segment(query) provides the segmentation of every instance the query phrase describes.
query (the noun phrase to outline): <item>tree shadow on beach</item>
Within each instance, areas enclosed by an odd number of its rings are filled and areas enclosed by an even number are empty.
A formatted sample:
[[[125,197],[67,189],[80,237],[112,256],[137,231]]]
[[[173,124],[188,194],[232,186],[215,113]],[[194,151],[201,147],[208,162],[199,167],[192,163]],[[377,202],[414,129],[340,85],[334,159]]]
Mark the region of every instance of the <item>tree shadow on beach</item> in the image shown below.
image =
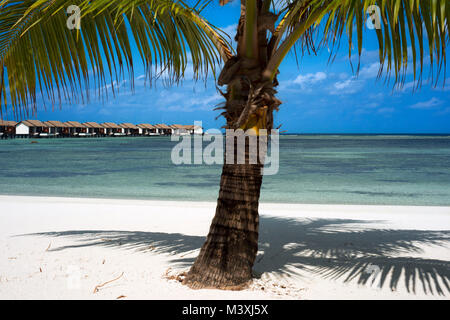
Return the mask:
[[[446,260],[426,259],[418,257],[424,246],[438,246],[448,248],[450,243],[450,231],[399,230],[367,228],[372,221],[345,219],[295,219],[261,216],[259,252],[254,268],[256,274],[269,273],[284,275],[295,275],[302,276],[306,271],[344,283],[355,281],[360,284],[376,285],[381,288],[388,287],[395,292],[401,282],[409,293],[415,294],[420,287],[425,294],[450,295],[450,262]],[[49,251],[57,251],[96,246],[154,252],[175,255],[171,262],[178,267],[189,267],[195,259],[190,254],[198,250],[204,242],[204,237],[179,234],[133,231],[78,230],[72,231],[50,232],[31,234],[27,236],[65,237],[74,240],[73,244],[49,249]]]
[[[348,282],[355,280],[360,284],[374,283],[381,288],[388,286],[392,291],[396,290],[401,280],[409,293],[415,293],[419,284],[426,294],[448,295],[450,291],[450,262],[445,260],[425,259],[418,257],[422,251],[423,246],[437,246],[448,247],[450,243],[450,231],[395,230],[389,229],[368,229],[368,224],[375,221],[368,221],[345,219],[308,219],[302,220],[271,217],[262,221],[260,250],[265,252],[258,256],[255,270],[261,272],[274,271],[284,273],[298,274],[302,271],[312,272],[326,278]]]

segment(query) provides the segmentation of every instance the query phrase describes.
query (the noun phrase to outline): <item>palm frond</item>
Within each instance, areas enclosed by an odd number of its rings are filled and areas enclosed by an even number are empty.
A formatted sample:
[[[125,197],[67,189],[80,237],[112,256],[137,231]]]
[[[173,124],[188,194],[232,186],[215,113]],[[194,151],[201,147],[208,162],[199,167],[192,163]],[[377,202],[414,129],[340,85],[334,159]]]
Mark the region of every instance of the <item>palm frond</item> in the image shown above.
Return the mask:
[[[412,63],[414,78],[419,85],[422,80],[422,76],[425,59],[429,59],[433,73],[429,74],[432,79],[438,80],[443,69],[445,82],[446,47],[449,42],[449,36],[450,6],[443,1],[431,0],[299,0],[286,2],[286,13],[279,25],[272,41],[273,48],[272,57],[268,64],[266,72],[267,76],[274,76],[281,62],[288,52],[300,41],[300,47],[311,45],[303,40],[311,34],[312,30],[317,30],[321,37],[317,41],[320,46],[326,46],[335,52],[343,36],[347,36],[349,44],[349,57],[351,58],[354,45],[354,33],[356,33],[357,55],[361,56],[369,8],[374,5],[378,7],[375,13],[380,23],[380,28],[374,28],[378,41],[380,66],[379,75],[384,72],[387,76],[394,75],[394,83],[400,85],[404,82],[407,70]],[[280,38],[284,35],[284,39],[280,44]]]
[[[24,112],[35,111],[38,91],[43,95],[44,101],[49,100],[53,106],[64,101],[87,101],[93,83],[102,97],[108,87],[115,93],[115,86],[124,75],[126,67],[132,87],[134,76],[133,46],[137,47],[147,75],[152,79],[152,73],[164,71],[169,83],[178,82],[184,75],[188,62],[192,63],[195,79],[206,77],[209,71],[215,73],[215,68],[221,59],[226,61],[231,55],[229,45],[219,31],[200,16],[198,11],[177,0],[96,0],[92,1],[74,0],[27,0],[23,1],[1,0],[0,8],[0,112],[7,107],[7,91],[9,91],[9,101],[17,118]],[[66,11],[71,4],[80,7],[81,29],[69,29],[67,25],[68,15]]]

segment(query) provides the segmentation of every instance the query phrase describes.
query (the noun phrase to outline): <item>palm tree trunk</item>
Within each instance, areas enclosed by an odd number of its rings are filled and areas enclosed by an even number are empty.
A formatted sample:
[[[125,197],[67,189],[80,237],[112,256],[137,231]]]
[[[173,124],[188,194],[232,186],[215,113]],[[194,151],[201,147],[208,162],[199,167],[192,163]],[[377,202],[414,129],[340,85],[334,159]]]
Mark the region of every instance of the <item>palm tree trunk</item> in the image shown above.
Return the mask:
[[[245,145],[244,164],[229,164],[224,161],[216,210],[206,241],[202,247],[200,253],[185,279],[184,283],[192,288],[213,288],[237,290],[243,288],[252,278],[252,269],[258,249],[258,231],[259,221],[258,208],[266,148],[260,148],[261,136],[256,136],[257,151],[250,148],[250,138],[245,138]],[[239,127],[245,130],[249,128],[272,129],[272,111],[277,108],[279,102],[273,95],[276,91],[270,86],[264,87],[264,90],[258,90],[258,94],[252,95],[253,87],[261,87],[259,81],[249,85],[246,79],[237,85],[228,87],[226,107],[227,126],[231,128],[239,122],[239,115],[244,113],[245,107],[249,105],[248,101],[253,100],[261,104],[254,112],[247,116],[244,125]],[[236,161],[239,148],[236,138],[234,142],[234,158]],[[227,159],[227,153],[231,150],[225,150],[224,158]],[[248,103],[242,103],[246,98]],[[252,156],[256,163],[251,161]],[[267,139],[263,140],[267,144]]]
[[[259,220],[258,209],[262,178],[262,171],[266,148],[257,150],[256,163],[250,161],[251,152],[256,152],[249,147],[249,139],[245,139],[245,164],[224,164],[221,179],[216,211],[206,241],[202,247],[199,255],[183,282],[192,288],[242,289],[252,278],[252,269],[258,249],[258,232]],[[275,96],[276,92],[274,88],[278,84],[276,78],[269,80],[262,74],[267,64],[267,49],[266,30],[275,23],[276,17],[270,15],[262,5],[262,1],[258,0],[256,21],[259,25],[253,30],[259,34],[253,38],[253,44],[248,44],[245,39],[246,11],[245,1],[241,0],[241,13],[236,36],[238,46],[236,55],[227,61],[218,79],[218,86],[227,85],[227,92],[223,94],[226,99],[223,116],[227,119],[227,129],[254,129],[259,141],[260,129],[271,130],[273,125],[273,113],[281,103]],[[238,147],[236,141],[234,141],[235,160]],[[247,49],[250,46],[253,51],[251,55]]]
[[[219,194],[216,211],[206,241],[201,249],[200,253],[184,281],[189,287],[197,289],[202,288],[212,288],[236,290],[243,288],[252,277],[252,269],[258,249],[258,230],[259,222],[258,207],[262,178],[261,170],[263,166],[261,163],[255,164],[225,164],[222,171]],[[246,159],[248,159],[248,150],[246,150]]]

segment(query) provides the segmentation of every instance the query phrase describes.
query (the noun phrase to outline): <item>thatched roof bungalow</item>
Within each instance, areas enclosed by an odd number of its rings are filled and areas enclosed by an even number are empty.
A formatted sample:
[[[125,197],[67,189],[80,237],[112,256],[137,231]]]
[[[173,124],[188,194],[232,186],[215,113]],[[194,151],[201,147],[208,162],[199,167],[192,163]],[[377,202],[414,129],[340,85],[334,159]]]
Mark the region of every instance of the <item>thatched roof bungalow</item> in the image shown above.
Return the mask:
[[[80,123],[76,121],[68,121],[63,124],[66,124],[69,129],[69,131],[70,135],[75,136],[86,136],[87,132],[87,127]]]
[[[191,134],[203,134],[203,128],[201,126],[193,125],[184,125],[183,127]]]
[[[15,127],[17,124],[17,122],[13,121],[6,121],[0,120],[0,136],[2,137],[8,135],[14,135],[15,133]]]
[[[173,124],[175,125],[170,125],[170,127],[172,130],[172,134],[175,135],[187,135],[189,134],[188,130],[185,129],[185,126],[177,124]]]
[[[119,126],[123,128],[124,130],[125,135],[135,135],[139,134],[139,127],[131,123],[121,123]]]
[[[69,127],[65,124],[60,121],[47,121],[43,123],[48,127],[48,134],[57,136],[64,135],[69,135]]]
[[[88,134],[97,135],[104,135],[105,133],[105,128],[101,125],[95,122],[86,122],[82,124],[87,128],[87,132]]]
[[[172,134],[173,130],[172,128],[165,124],[156,124],[155,126],[157,130],[158,133],[162,135],[168,135]]]
[[[16,135],[34,136],[38,136],[42,133],[48,133],[48,126],[42,122],[38,120],[24,120],[16,124]]]
[[[144,123],[142,124],[138,124],[137,126],[139,129],[139,134],[146,135],[156,135],[156,130],[155,126],[154,126],[150,124]]]
[[[110,122],[106,122],[101,124],[106,130],[106,134],[109,135],[115,135],[117,136],[124,135],[124,129],[118,125],[114,123]]]

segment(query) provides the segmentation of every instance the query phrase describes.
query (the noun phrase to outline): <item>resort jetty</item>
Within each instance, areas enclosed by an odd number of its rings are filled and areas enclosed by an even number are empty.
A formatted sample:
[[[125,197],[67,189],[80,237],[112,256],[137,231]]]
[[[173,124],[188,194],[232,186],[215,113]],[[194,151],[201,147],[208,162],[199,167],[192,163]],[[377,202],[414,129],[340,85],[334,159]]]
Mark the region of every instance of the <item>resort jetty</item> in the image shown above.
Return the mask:
[[[136,136],[158,136],[203,134],[203,127],[195,125],[185,125],[175,124],[171,125],[163,124],[154,124],[143,123],[139,124],[127,123],[122,123],[118,124],[110,122],[99,123],[95,122],[86,122],[82,123],[75,121],[68,121],[64,122],[58,121],[23,120],[19,122],[0,120],[0,139],[17,138],[54,138],[77,137],[113,137]]]

